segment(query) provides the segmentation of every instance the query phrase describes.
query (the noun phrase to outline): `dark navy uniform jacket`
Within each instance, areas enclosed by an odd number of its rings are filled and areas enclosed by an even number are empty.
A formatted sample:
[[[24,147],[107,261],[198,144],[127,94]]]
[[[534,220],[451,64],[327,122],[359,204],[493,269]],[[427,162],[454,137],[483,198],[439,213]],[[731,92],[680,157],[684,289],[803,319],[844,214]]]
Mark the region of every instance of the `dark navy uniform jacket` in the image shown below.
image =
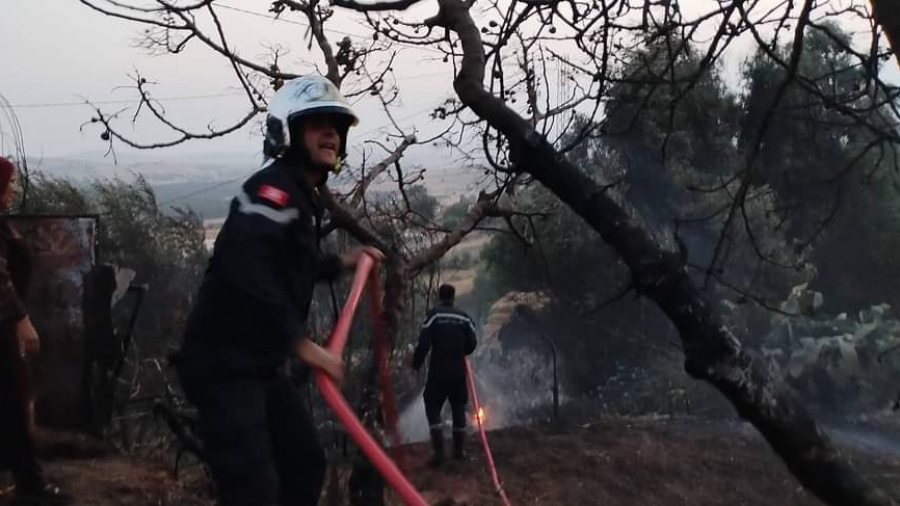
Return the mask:
[[[414,353],[413,368],[419,370],[430,350],[431,356],[428,377],[428,382],[465,379],[465,357],[475,351],[477,344],[474,322],[465,312],[450,305],[440,305],[428,311],[420,332],[419,341]]]
[[[315,282],[335,278],[341,270],[340,257],[320,255],[322,208],[316,191],[303,179],[299,170],[283,161],[276,160],[247,180],[231,204],[229,213],[215,243],[214,251],[186,329],[185,339],[180,358],[184,368],[198,372],[233,374],[265,373],[284,363],[289,356],[292,341],[307,337],[306,325]]]

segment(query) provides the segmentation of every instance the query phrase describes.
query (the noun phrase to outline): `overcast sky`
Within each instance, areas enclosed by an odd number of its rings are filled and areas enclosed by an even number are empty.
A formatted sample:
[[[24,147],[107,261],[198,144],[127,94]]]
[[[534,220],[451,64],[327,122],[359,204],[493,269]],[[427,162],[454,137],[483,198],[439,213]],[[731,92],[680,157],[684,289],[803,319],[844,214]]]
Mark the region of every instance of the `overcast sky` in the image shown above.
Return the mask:
[[[111,112],[134,103],[135,91],[115,88],[132,84],[128,76],[136,69],[147,78],[161,83],[153,89],[154,96],[179,99],[163,102],[175,119],[201,133],[209,122],[223,127],[242,117],[248,110],[227,61],[198,44],[179,56],[153,57],[135,46],[141,27],[97,13],[75,0],[0,0],[0,28],[4,41],[0,46],[0,91],[13,105],[24,131],[28,153],[33,157],[85,156],[86,152],[101,153],[106,149],[95,127],[80,133],[78,127],[92,116],[91,108],[77,104],[85,98],[95,102],[123,100],[124,104],[102,104],[103,111]],[[398,75],[404,76],[404,91],[395,115],[405,127],[416,127],[425,134],[436,127],[428,118],[428,111],[452,93],[449,66],[438,61],[439,53],[405,48],[398,61]],[[283,60],[284,69],[298,73],[311,68],[319,53],[295,42],[302,39],[305,27],[224,8],[219,10],[233,45],[247,58],[265,54],[264,44],[289,44],[293,51]],[[155,152],[153,156],[175,156],[197,152],[258,153],[261,142],[256,124],[223,140],[192,142],[177,148]],[[367,97],[355,104],[363,120],[353,134],[356,138],[371,137],[373,132],[389,123],[375,100]],[[153,141],[172,139],[173,135],[149,122],[140,122],[133,135],[126,120],[126,132],[140,140]],[[350,19],[341,23],[331,23],[330,38],[335,41],[347,34],[365,34],[365,28]],[[267,2],[248,0],[227,0],[216,4],[265,14]],[[122,146],[116,149],[121,158],[127,159],[129,150]]]
[[[134,90],[115,88],[131,84],[128,74],[137,69],[147,78],[162,83],[154,88],[154,96],[178,99],[163,102],[174,118],[195,131],[202,131],[209,122],[223,127],[244,115],[246,105],[235,86],[236,82],[227,61],[198,44],[178,56],[151,57],[135,46],[141,26],[101,15],[75,0],[0,0],[0,91],[14,106],[26,136],[26,147],[31,157],[87,156],[105,151],[96,127],[80,133],[78,127],[92,116],[91,109],[82,105],[67,105],[88,99],[97,102],[134,100]],[[216,3],[233,45],[244,56],[255,57],[265,53],[264,44],[289,44],[293,51],[284,59],[284,69],[302,73],[318,56],[315,49],[309,52],[305,45],[296,42],[303,38],[304,26],[265,18],[268,2],[260,0],[224,0]],[[402,105],[395,113],[405,127],[417,127],[423,134],[435,131],[439,126],[427,118],[429,110],[452,94],[451,67],[433,52],[407,48],[401,53],[396,73],[402,77]],[[258,154],[261,138],[253,134],[254,126],[218,141],[197,141],[152,156],[179,156],[203,152]],[[363,121],[350,140],[366,138],[387,123],[376,102],[368,98],[356,103]],[[330,24],[329,36],[334,42],[346,33],[366,35],[365,28],[342,12],[338,21]],[[171,139],[173,135],[152,124],[141,122],[133,133],[126,127],[126,132],[143,141]],[[434,148],[422,147],[410,155],[412,159],[434,161]],[[706,7],[714,3],[709,0],[682,0],[683,9]],[[129,104],[103,104],[103,111],[111,112]],[[121,145],[117,150],[121,158],[128,159],[129,151]],[[894,79],[899,73],[892,67],[887,74]],[[263,15],[234,11],[235,7]],[[443,150],[438,156],[450,158]]]

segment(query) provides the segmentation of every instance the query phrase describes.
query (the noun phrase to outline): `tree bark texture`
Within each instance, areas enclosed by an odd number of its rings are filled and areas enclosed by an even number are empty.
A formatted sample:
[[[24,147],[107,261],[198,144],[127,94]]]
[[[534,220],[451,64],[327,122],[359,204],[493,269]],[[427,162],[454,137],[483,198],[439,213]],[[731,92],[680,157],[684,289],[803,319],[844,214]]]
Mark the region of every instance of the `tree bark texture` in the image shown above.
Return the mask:
[[[405,262],[395,256],[386,263],[386,271],[383,302],[383,316],[386,327],[388,358],[388,366],[391,351],[399,328],[400,316],[403,310],[403,295],[407,287],[407,271]],[[369,432],[383,443],[386,431],[385,422],[384,403],[381,397],[385,392],[379,380],[379,362],[375,341],[373,339],[371,353],[372,360],[367,371],[358,415]],[[350,502],[352,506],[384,506],[384,480],[371,463],[362,453],[358,453],[355,457],[349,485],[350,491]]]
[[[890,44],[899,65],[900,65],[900,34],[900,3],[896,0],[871,0],[874,13],[875,21],[881,25],[888,38]]]

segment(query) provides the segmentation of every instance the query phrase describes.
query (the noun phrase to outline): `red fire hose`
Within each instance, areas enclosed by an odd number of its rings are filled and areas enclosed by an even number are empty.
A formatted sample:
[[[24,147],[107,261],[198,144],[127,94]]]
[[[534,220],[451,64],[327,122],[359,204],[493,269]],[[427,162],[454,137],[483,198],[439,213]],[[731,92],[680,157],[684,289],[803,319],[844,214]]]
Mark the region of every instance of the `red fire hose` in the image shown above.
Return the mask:
[[[371,298],[370,303],[376,339],[376,358],[379,370],[379,385],[382,391],[389,394],[389,370],[386,329],[381,306],[379,280],[374,267],[376,262],[370,255],[363,255],[358,264],[349,296],[325,347],[337,355],[341,355],[347,342],[351,324],[367,281]],[[428,506],[428,504],[368,432],[347,403],[340,391],[330,378],[321,371],[316,370],[315,377],[323,397],[335,413],[340,422],[345,426],[351,438],[408,506]],[[480,436],[497,493],[506,506],[511,506],[500,481],[480,416],[476,416]],[[397,429],[397,413],[395,400],[392,395],[386,395],[383,403],[389,434],[398,446],[400,441]],[[480,411],[471,365],[466,358],[467,381],[476,414]]]
[[[429,506],[425,500],[371,436],[349,406],[338,388],[326,374],[317,370],[314,376],[324,398],[335,413],[338,419],[346,428],[350,437],[408,506]],[[350,294],[326,346],[331,351],[340,355],[346,344],[352,320],[361,298],[367,279],[371,278],[370,283],[371,304],[377,330],[384,340],[377,273],[373,268],[376,262],[370,255],[363,255],[358,264]],[[387,368],[387,353],[383,351],[377,354],[380,372],[379,381],[384,385]],[[390,419],[393,407],[385,406]],[[396,445],[400,442],[393,433]],[[397,426],[389,421],[388,426]]]
[[[468,356],[465,360],[467,375],[467,381],[468,387],[476,415],[476,419],[481,440],[496,491],[506,506],[512,506],[502,486],[493,458],[483,425],[482,420],[480,407],[475,386],[473,371]]]

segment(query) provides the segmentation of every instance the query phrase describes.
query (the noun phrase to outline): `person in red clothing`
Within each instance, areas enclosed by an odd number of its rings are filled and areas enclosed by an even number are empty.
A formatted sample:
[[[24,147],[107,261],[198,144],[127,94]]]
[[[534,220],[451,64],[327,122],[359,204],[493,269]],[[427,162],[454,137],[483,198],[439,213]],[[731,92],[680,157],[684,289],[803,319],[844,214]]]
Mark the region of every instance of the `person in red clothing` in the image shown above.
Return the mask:
[[[29,362],[40,350],[40,338],[31,321],[24,303],[31,276],[33,254],[29,246],[7,220],[5,214],[11,205],[16,177],[16,167],[7,159],[0,157],[0,213],[0,263],[0,463],[12,471],[15,484],[14,504],[69,504],[73,499],[55,486],[47,483],[35,454],[34,432],[31,422],[31,371]]]

